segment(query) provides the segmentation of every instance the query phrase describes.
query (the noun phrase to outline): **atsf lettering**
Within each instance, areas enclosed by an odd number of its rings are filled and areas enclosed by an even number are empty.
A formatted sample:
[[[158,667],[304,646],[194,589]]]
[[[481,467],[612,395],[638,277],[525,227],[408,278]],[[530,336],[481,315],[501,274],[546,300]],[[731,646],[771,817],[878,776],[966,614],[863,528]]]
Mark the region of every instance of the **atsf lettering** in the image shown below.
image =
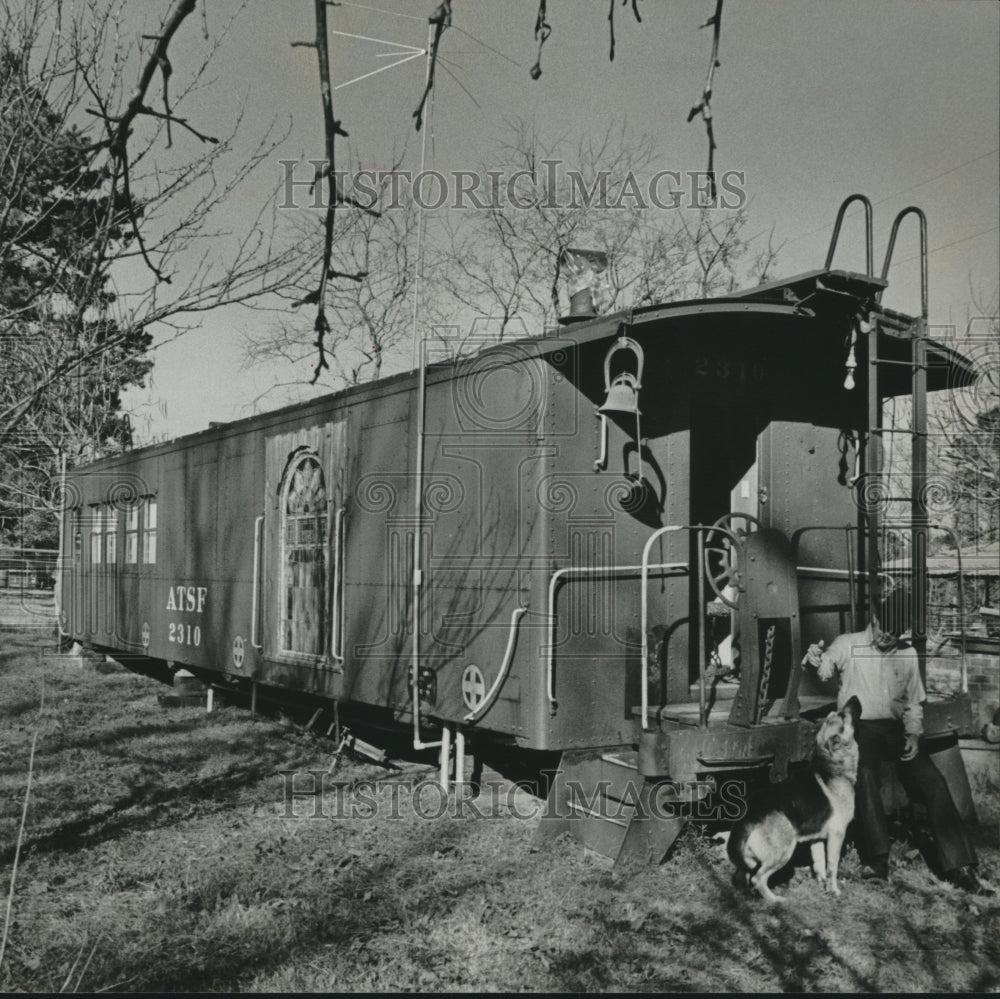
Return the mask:
[[[199,613],[203,613],[207,597],[207,587],[201,586],[187,586],[179,585],[170,587],[166,610]]]

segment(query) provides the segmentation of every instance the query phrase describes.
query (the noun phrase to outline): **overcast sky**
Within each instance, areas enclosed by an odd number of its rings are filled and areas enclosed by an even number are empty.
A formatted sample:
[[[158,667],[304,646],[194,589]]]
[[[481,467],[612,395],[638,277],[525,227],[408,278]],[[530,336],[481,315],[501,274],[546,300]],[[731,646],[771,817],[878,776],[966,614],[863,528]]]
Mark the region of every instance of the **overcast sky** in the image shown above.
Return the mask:
[[[972,306],[970,287],[986,302],[996,295],[998,280],[1000,81],[1000,4],[952,0],[726,0],[713,99],[718,169],[745,172],[751,235],[774,233],[781,250],[776,274],[783,277],[822,266],[837,206],[851,192],[865,193],[875,204],[875,257],[879,269],[893,216],[910,203],[924,208],[929,222],[931,323],[964,326]],[[535,0],[454,0],[454,27],[443,36],[433,119],[425,165],[443,172],[477,168],[502,130],[504,115],[533,119],[542,135],[572,139],[621,122],[657,138],[665,170],[704,170],[707,144],[701,121],[686,123],[687,112],[700,95],[710,52],[711,29],[698,30],[714,9],[714,0],[640,0],[641,26],[628,6],[615,6],[616,56],[610,63],[606,0],[548,0],[551,35],[542,53],[542,77],[533,82]],[[212,64],[215,81],[187,110],[199,127],[211,133],[245,106],[247,139],[274,117],[293,120],[290,139],[234,210],[247,210],[281,180],[278,157],[322,156],[321,112],[314,50],[289,46],[314,35],[311,0],[251,0]],[[152,389],[128,394],[127,403],[142,407],[138,426],[142,435],[175,436],[251,414],[250,403],[271,385],[310,374],[277,366],[240,370],[245,330],[271,318],[234,308],[206,319],[200,329],[157,350]],[[421,143],[411,118],[422,85],[426,61],[418,58],[334,92],[335,111],[350,134],[346,149],[364,165],[386,166],[402,150],[407,169],[419,170]],[[375,0],[330,8],[331,52],[335,85],[386,65],[390,46],[345,35],[361,35],[422,49],[435,0]],[[919,311],[916,228],[903,226],[884,303],[911,313]],[[864,269],[860,219],[846,224],[835,266]],[[183,73],[184,51],[179,44],[171,52],[176,75]],[[182,28],[197,42],[201,27],[193,20]],[[280,405],[287,395],[277,392],[258,409]]]

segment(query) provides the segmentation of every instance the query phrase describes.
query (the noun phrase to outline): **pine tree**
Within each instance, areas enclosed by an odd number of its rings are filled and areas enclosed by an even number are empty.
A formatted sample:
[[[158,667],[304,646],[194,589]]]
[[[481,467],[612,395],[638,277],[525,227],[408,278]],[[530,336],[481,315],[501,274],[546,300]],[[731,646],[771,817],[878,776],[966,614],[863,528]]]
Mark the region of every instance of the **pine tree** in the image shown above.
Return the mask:
[[[122,327],[113,317],[114,294],[108,285],[109,247],[124,250],[132,239],[125,208],[104,170],[94,168],[94,146],[76,129],[66,124],[31,77],[26,54],[7,50],[0,51],[0,366],[3,370],[0,405],[8,414],[0,447],[0,541],[31,546],[55,544],[56,523],[51,514],[59,501],[58,476],[63,455],[69,463],[130,445],[131,429],[121,406],[122,389],[141,382],[153,364],[146,355],[151,338],[141,327]]]

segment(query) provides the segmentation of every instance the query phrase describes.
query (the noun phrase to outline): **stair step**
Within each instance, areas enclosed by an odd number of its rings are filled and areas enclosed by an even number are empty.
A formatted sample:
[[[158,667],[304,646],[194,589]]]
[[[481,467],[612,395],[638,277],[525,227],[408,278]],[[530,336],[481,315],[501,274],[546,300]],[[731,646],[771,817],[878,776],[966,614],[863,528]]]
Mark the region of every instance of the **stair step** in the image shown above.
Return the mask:
[[[739,687],[739,682],[729,682],[720,680],[715,687],[715,702],[734,700]],[[692,701],[697,702],[699,697],[699,685],[695,683],[690,685],[689,690],[689,695]],[[708,699],[711,695],[711,684],[706,682],[706,698]]]
[[[638,752],[629,745],[621,745],[600,750],[569,751],[564,754],[559,771],[551,786],[545,812],[535,834],[536,842],[542,842],[567,833],[584,846],[620,864],[655,864],[661,861],[686,821],[683,817],[650,815],[646,812],[650,802],[651,787],[638,772]]]
[[[616,860],[628,834],[635,810],[635,804],[644,782],[638,771],[638,752],[630,745],[619,745],[564,753],[559,771],[551,787],[545,815],[540,823],[536,837],[543,839],[566,832],[589,849]]]
[[[570,799],[566,803],[569,808],[586,820],[592,820],[598,822],[605,822],[623,828],[627,828],[631,817],[625,817],[616,815],[604,814],[598,810],[585,808],[585,806],[574,800]],[[634,813],[634,808],[628,810]]]
[[[603,786],[608,797],[618,799],[625,795],[634,796],[634,786],[642,782],[638,774],[638,753],[630,747],[613,747],[602,752],[596,751],[587,758],[577,759],[570,764],[564,764],[563,778],[576,784],[589,799]]]
[[[620,852],[628,830],[612,823],[608,823],[591,820],[574,820],[572,824],[573,828],[573,837],[584,846],[603,856],[613,860],[617,859]]]
[[[638,751],[630,751],[628,752],[610,752],[601,754],[601,760],[623,768],[638,772]]]

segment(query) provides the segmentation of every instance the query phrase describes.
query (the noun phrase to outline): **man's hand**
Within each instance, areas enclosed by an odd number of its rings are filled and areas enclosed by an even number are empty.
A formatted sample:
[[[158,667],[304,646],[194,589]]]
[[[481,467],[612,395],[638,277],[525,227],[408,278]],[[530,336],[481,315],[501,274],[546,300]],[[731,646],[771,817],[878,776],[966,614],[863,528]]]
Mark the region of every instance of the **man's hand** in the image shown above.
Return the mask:
[[[905,737],[904,749],[900,759],[904,762],[911,760],[917,755],[919,748],[919,736],[911,734],[906,734]]]
[[[824,640],[818,642],[810,645],[805,656],[802,661],[802,667],[804,668],[808,665],[818,668],[821,664],[824,650]]]

